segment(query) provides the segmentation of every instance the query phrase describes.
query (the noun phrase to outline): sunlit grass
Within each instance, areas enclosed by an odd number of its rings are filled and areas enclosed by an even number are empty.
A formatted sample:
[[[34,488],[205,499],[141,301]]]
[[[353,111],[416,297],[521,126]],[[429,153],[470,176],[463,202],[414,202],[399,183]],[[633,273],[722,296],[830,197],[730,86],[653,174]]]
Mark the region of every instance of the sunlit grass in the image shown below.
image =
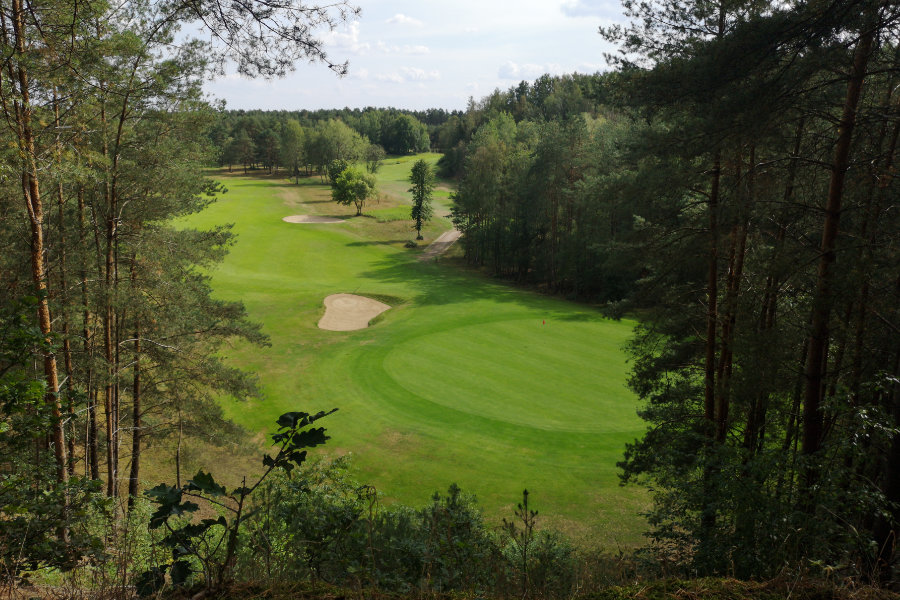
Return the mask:
[[[635,399],[625,386],[627,368],[622,347],[634,324],[605,320],[591,308],[519,290],[456,265],[418,262],[419,251],[402,248],[413,235],[410,221],[388,219],[409,210],[405,179],[416,157],[387,160],[378,175],[383,199],[365,211],[375,217],[354,217],[355,209],[336,205],[317,177],[303,180],[299,186],[279,178],[222,177],[230,192],[187,224],[202,227],[232,222],[239,239],[226,260],[212,275],[217,297],[242,301],[273,341],[269,349],[238,345],[229,351],[231,361],[257,373],[266,396],[262,401],[223,401],[227,414],[253,431],[269,431],[278,415],[287,410],[341,409],[326,424],[333,438],[325,451],[353,453],[359,478],[377,486],[387,499],[420,505],[453,482],[476,495],[492,520],[508,514],[526,486],[545,520],[579,536],[607,545],[636,543],[644,526],[638,513],[647,502],[643,490],[619,487],[615,467],[626,443],[639,435],[643,426],[635,414]],[[394,306],[366,330],[342,333],[319,330],[315,325],[324,311],[323,298],[340,291],[395,299]],[[290,214],[319,214],[349,217],[341,224],[289,224],[280,219]],[[427,243],[451,225],[439,217],[424,231]]]

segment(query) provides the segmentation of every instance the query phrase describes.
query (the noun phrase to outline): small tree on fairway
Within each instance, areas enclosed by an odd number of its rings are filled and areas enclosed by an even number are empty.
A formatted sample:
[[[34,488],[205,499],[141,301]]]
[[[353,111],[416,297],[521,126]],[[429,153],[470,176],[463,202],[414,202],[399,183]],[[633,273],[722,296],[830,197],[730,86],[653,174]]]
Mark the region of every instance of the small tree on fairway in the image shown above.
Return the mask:
[[[415,228],[417,232],[417,240],[422,240],[421,229],[424,223],[430,220],[433,213],[431,205],[431,198],[434,185],[434,174],[426,161],[420,159],[414,165],[410,174],[409,180],[412,186],[409,190],[413,195],[413,203],[411,211],[411,217],[415,222]]]
[[[369,144],[365,152],[366,168],[368,172],[374,174],[379,170],[386,155],[384,148],[378,144]]]
[[[362,172],[358,169],[351,167],[343,170],[332,183],[332,199],[336,202],[343,205],[355,205],[357,209],[357,215],[361,215],[363,207],[368,199],[375,197],[376,193],[375,178]]]
[[[326,166],[326,171],[329,181],[333,186],[340,175],[351,166],[349,161],[342,159],[334,159]]]

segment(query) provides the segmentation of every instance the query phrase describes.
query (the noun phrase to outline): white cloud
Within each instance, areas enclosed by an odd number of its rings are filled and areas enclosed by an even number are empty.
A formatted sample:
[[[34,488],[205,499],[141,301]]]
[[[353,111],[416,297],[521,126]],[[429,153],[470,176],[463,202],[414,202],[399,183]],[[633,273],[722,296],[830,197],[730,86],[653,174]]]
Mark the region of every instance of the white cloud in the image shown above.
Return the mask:
[[[408,81],[431,81],[440,79],[440,73],[436,70],[426,71],[422,69],[409,67],[402,67],[401,71]]]
[[[421,27],[423,25],[422,21],[406,15],[399,13],[386,20],[386,23],[392,24],[409,25],[417,27]]]
[[[517,80],[528,80],[535,79],[546,73],[554,71],[557,65],[552,65],[546,66],[535,64],[529,64],[519,65],[512,61],[507,61],[498,69],[498,76],[503,79]]]
[[[606,63],[593,63],[583,62],[578,65],[575,70],[579,73],[590,74],[607,70],[608,66]]]
[[[396,73],[382,73],[374,76],[377,81],[388,83],[396,83],[400,84],[405,83],[404,79],[400,74]]]
[[[435,70],[427,71],[423,69],[411,67],[401,67],[399,72],[395,72],[383,73],[375,75],[375,79],[381,82],[401,84],[419,82],[435,81],[441,78],[439,71]]]
[[[620,15],[621,10],[619,2],[615,0],[566,0],[561,7],[563,14],[569,17],[591,17],[614,18]]]
[[[380,40],[376,45],[377,50],[383,53],[388,54],[419,55],[429,54],[430,50],[427,46],[421,45],[405,45],[401,46],[395,45],[389,45]]]
[[[367,42],[360,42],[360,25],[357,20],[342,30],[336,30],[330,31],[322,36],[327,45],[339,50],[352,52],[358,54],[367,52],[371,49],[371,45]]]
[[[353,69],[352,66],[349,72],[349,76],[354,79],[365,81],[369,78],[369,73],[368,69],[363,68],[357,69]]]

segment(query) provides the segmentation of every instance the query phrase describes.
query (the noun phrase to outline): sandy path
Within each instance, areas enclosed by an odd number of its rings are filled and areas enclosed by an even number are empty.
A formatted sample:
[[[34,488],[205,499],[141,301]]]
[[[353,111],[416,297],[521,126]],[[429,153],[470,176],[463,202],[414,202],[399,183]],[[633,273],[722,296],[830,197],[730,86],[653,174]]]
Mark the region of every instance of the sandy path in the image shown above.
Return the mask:
[[[324,301],[326,312],[318,324],[318,328],[333,331],[346,331],[362,329],[367,327],[369,323],[374,317],[391,308],[389,305],[361,296],[343,293],[327,296]]]
[[[284,217],[282,220],[289,223],[340,223],[344,221],[342,219],[331,217],[315,215],[293,215]]]
[[[421,261],[427,261],[447,251],[447,250],[461,235],[461,231],[454,229],[444,233],[428,246],[419,259]]]

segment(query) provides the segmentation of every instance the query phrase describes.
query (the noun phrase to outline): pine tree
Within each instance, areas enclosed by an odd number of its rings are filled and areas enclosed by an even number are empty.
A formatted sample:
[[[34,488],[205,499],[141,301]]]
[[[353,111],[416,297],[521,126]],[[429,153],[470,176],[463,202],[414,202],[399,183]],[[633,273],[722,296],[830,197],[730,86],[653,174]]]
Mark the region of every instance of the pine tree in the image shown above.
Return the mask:
[[[411,218],[415,223],[414,227],[417,232],[417,240],[422,240],[421,230],[423,225],[429,221],[432,215],[431,197],[434,186],[434,175],[428,163],[421,159],[415,162],[410,172],[409,181],[413,186],[408,190],[413,196],[413,203],[411,209]]]

